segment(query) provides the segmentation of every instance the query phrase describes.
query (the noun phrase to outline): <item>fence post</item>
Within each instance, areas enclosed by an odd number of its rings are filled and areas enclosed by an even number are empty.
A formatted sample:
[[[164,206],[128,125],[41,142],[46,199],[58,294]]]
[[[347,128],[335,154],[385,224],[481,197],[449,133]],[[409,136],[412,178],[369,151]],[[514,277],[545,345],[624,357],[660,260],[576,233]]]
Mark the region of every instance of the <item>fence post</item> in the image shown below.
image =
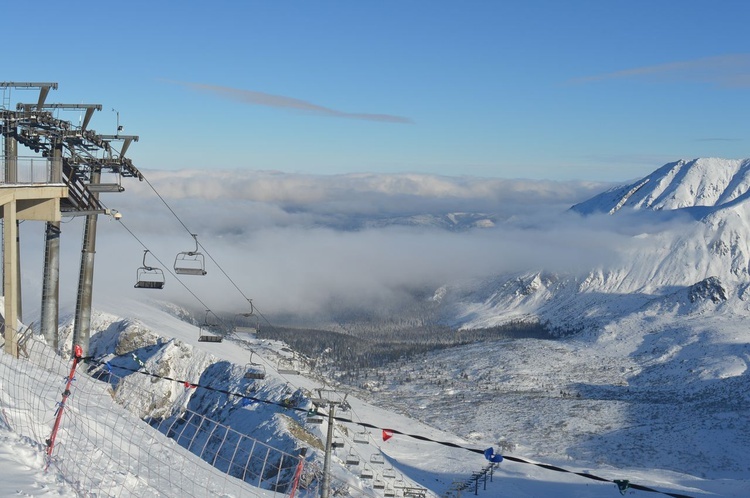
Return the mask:
[[[299,482],[304,465],[307,448],[301,448],[299,456],[299,462],[295,474],[290,495],[290,498],[294,498],[299,485]]]
[[[55,422],[50,436],[46,442],[47,444],[47,453],[48,457],[51,457],[54,446],[55,439],[60,425],[66,401],[71,393],[70,391],[72,383],[74,379],[76,368],[82,357],[82,349],[79,345],[75,345],[74,350],[74,357],[69,376],[68,376],[65,389],[62,394],[62,399],[57,410]]]

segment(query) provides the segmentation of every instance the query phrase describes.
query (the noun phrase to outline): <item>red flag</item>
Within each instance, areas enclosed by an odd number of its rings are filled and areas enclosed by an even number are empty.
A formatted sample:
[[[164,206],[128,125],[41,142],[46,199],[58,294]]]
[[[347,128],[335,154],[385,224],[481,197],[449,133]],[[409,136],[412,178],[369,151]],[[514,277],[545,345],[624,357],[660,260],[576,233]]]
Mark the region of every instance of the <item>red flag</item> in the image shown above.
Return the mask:
[[[383,429],[382,432],[382,437],[383,441],[387,441],[389,439],[393,436],[393,432],[391,430]]]

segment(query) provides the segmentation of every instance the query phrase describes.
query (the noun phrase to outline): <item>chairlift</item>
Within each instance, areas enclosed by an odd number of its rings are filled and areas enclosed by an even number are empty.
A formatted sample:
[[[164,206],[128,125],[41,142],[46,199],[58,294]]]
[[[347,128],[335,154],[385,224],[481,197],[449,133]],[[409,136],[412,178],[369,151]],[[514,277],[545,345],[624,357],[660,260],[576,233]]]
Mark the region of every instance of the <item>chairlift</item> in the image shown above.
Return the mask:
[[[400,478],[395,480],[394,484],[394,488],[399,489],[403,489],[406,487],[405,484],[403,477]]]
[[[344,441],[341,437],[337,437],[333,439],[331,444],[332,448],[343,448],[344,446]]]
[[[198,247],[197,234],[191,234],[195,241],[195,251],[186,251],[178,253],[175,259],[174,266],[174,273],[188,275],[206,275],[205,264],[205,259],[202,253],[198,252]]]
[[[208,315],[210,312],[210,310],[206,310],[206,315],[204,319],[204,323],[199,327],[199,333],[198,342],[213,342],[217,343],[222,342],[224,336],[206,333],[208,329],[216,327],[216,324],[209,324],[207,320]]]
[[[351,465],[355,466],[359,465],[360,461],[360,459],[358,455],[354,453],[352,449],[347,456],[345,462],[347,465]]]
[[[384,489],[384,497],[394,497],[395,495],[395,490],[391,487],[389,486]]]
[[[245,313],[240,313],[236,315],[234,330],[235,333],[244,333],[252,335],[256,335],[260,330],[260,326],[259,317],[254,312],[254,308],[251,300],[247,299],[250,305],[250,311]]]
[[[395,478],[395,471],[392,466],[384,469],[383,473],[383,477],[386,478],[391,479]]]
[[[379,453],[375,453],[371,455],[370,460],[371,463],[381,465],[385,463],[383,455]]]
[[[376,477],[373,482],[373,488],[376,489],[384,489],[385,487],[385,483],[382,478],[378,477]]]
[[[348,422],[352,422],[352,412],[350,404],[345,399],[339,406],[337,410],[336,415],[337,420]]]
[[[312,409],[307,412],[307,417],[306,419],[308,423],[313,424],[322,424],[323,420],[322,415],[317,412],[316,410]]]
[[[364,431],[355,433],[353,437],[353,441],[356,443],[364,444],[368,444],[369,442],[369,432],[365,429],[362,430]]]
[[[136,288],[151,289],[163,289],[165,282],[164,272],[159,268],[146,265],[146,254],[150,252],[147,248],[143,256],[143,266],[137,269],[137,280],[134,286]]]
[[[244,377],[248,379],[255,379],[257,380],[264,379],[266,375],[265,367],[261,364],[252,361],[253,352],[251,350],[250,355],[250,361],[246,365],[246,371]]]
[[[246,371],[244,375],[246,379],[260,380],[264,379],[266,375],[265,368],[261,365],[256,364],[252,363],[248,363],[246,366]]]
[[[374,473],[372,469],[370,469],[366,464],[362,469],[360,473],[360,478],[363,479],[373,479],[374,475]]]

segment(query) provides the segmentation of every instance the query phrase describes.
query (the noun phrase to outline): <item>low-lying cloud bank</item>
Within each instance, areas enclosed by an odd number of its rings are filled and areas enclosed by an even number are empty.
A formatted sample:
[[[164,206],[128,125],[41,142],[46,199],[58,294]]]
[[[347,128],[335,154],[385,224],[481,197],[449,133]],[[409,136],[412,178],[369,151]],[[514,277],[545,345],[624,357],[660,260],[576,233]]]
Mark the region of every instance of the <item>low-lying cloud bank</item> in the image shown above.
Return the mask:
[[[317,313],[331,305],[367,308],[402,304],[418,291],[430,291],[443,284],[474,277],[534,268],[566,272],[614,262],[641,228],[630,222],[626,228],[606,216],[583,219],[567,208],[608,188],[610,184],[514,180],[407,174],[361,174],[322,176],[259,171],[144,171],[148,182],[126,181],[124,194],[101,196],[107,206],[123,213],[122,221],[99,217],[94,294],[113,296],[141,295],[219,311],[246,310],[242,292],[266,313]],[[64,306],[74,306],[82,231],[82,218],[63,223],[61,293]],[[206,277],[170,275],[176,253],[195,249],[190,233],[196,233],[206,260]],[[27,293],[35,292],[41,275],[41,226],[26,226],[23,242],[28,251],[39,251],[39,257],[24,258]],[[167,283],[163,292],[132,289],[146,248],[150,251],[147,263],[164,269]],[[459,213],[481,213],[495,224],[451,230],[424,221]],[[411,224],[399,223],[406,217]]]
[[[209,231],[237,228],[241,232],[261,227],[297,226],[308,227],[312,226],[341,227],[337,220],[358,218],[381,219],[418,215],[442,215],[461,212],[486,213],[502,219],[564,211],[574,203],[590,197],[611,185],[602,183],[517,180],[469,177],[454,177],[420,174],[354,174],[329,176],[285,173],[270,171],[209,171],[183,170],[179,171],[145,171],[147,182],[130,181],[125,185],[127,194],[111,199],[123,213],[129,212],[129,216],[162,216],[175,219],[166,208],[144,211],[143,204],[158,199],[154,190],[174,208],[178,215]]]

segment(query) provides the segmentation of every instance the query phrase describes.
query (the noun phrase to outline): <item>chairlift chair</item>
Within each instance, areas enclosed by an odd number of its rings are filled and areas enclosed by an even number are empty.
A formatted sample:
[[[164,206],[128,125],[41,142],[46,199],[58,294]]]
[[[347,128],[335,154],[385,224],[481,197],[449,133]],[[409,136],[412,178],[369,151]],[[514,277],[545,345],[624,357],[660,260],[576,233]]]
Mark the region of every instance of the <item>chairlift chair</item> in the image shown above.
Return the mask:
[[[342,438],[341,438],[338,437],[333,439],[331,444],[332,448],[343,448],[344,446],[344,442]]]
[[[251,311],[247,313],[239,313],[235,321],[234,332],[237,333],[248,333],[246,334],[254,335],[258,333],[260,329],[260,324],[258,316],[254,312],[254,308],[252,307],[252,303],[250,300]]]
[[[149,289],[163,289],[165,282],[164,273],[160,268],[148,266],[146,263],[146,254],[150,252],[147,248],[143,256],[143,266],[137,269],[137,280],[134,286],[136,288]]]
[[[355,433],[353,437],[353,441],[356,443],[365,444],[369,444],[369,432],[365,429],[362,430],[364,431]]]
[[[370,469],[366,464],[362,469],[360,473],[360,478],[363,479],[373,479],[374,475],[374,473],[372,469]]]
[[[266,374],[265,372],[265,368],[261,365],[250,363],[246,364],[246,371],[243,378],[250,379],[261,380],[265,378]]]
[[[208,328],[216,327],[216,324],[209,324],[207,321],[208,314],[211,310],[206,310],[206,315],[204,319],[204,323],[199,327],[199,333],[198,342],[213,342],[218,343],[222,342],[223,338],[221,335],[217,335],[206,333]]]
[[[345,462],[347,465],[351,465],[355,466],[360,464],[360,459],[358,455],[353,452],[353,449],[347,456]]]
[[[321,415],[316,412],[308,412],[306,420],[308,423],[317,425],[323,423],[323,419]]]
[[[395,489],[389,486],[384,489],[384,497],[394,497],[395,495]]]
[[[387,468],[383,470],[383,477],[386,478],[391,479],[395,478],[395,471],[392,466]]]
[[[265,368],[262,364],[258,363],[252,361],[253,352],[251,350],[250,355],[250,361],[246,365],[246,371],[244,377],[248,379],[253,379],[260,380],[265,378],[266,374]]]
[[[380,465],[384,464],[384,458],[382,454],[378,453],[375,453],[371,455],[370,460],[371,463]]]
[[[352,413],[351,406],[345,399],[339,406],[336,413],[336,417],[338,420],[350,422],[352,421]]]
[[[205,264],[205,259],[202,253],[198,252],[197,234],[191,234],[195,241],[195,251],[186,251],[178,253],[175,259],[174,266],[174,270],[176,274],[193,275],[206,275]]]
[[[378,477],[376,477],[373,482],[373,488],[376,489],[384,489],[385,487],[385,483],[382,478]]]

